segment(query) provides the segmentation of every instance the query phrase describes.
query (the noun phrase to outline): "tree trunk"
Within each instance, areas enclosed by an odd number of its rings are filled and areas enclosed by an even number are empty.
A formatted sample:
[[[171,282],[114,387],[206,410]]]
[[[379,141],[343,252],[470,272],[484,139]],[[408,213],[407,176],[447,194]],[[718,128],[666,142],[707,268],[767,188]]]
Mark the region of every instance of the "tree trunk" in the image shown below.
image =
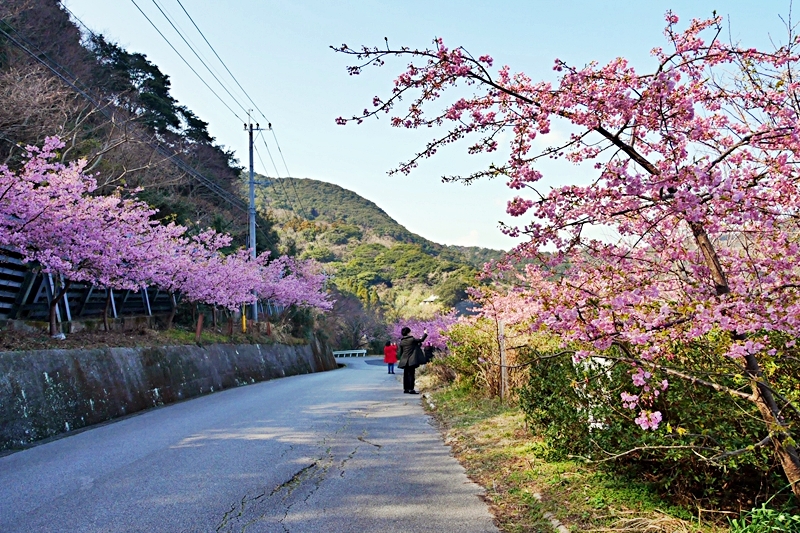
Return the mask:
[[[49,320],[50,326],[49,331],[51,337],[55,337],[59,333],[58,328],[58,324],[56,314],[56,308],[58,304],[57,300],[53,299],[50,304],[49,313]]]
[[[196,343],[199,343],[201,339],[201,335],[203,327],[203,323],[204,315],[203,313],[198,313],[197,320],[195,340]]]
[[[214,333],[217,333],[218,324],[217,317],[217,310],[216,306],[212,306],[212,325]]]
[[[746,365],[745,371],[750,375],[754,401],[763,419],[771,437],[776,456],[780,462],[786,476],[796,497],[800,499],[800,456],[784,419],[781,414],[772,392],[764,382],[763,376],[757,359],[754,355],[750,354],[745,357]]]
[[[780,462],[795,495],[800,499],[800,457],[791,435],[770,388],[766,383],[758,360],[754,354],[748,354],[745,358],[745,371],[751,380],[753,392],[753,400],[759,411],[771,437],[776,456]],[[689,224],[698,247],[703,255],[705,262],[711,273],[717,295],[721,296],[730,293],[728,281],[718,255],[703,225],[698,222],[690,222]],[[734,334],[734,340],[746,340],[747,334]]]
[[[689,224],[698,246],[710,271],[715,284],[716,293],[720,296],[729,293],[730,289],[727,278],[719,260],[719,257],[705,229],[701,223],[697,222],[690,222]]]
[[[57,294],[55,295],[50,303],[49,311],[50,333],[51,337],[57,336],[60,332],[57,330],[59,329],[56,310],[58,305],[63,299],[71,284],[71,280],[65,280],[64,287],[60,288]]]
[[[171,301],[171,306],[170,313],[167,320],[166,329],[169,330],[172,328],[173,321],[176,314],[177,308],[177,302],[174,293],[170,293]]]
[[[110,288],[107,288],[107,292],[104,310],[103,317],[104,330],[107,332],[110,331],[110,328],[108,320],[108,312],[111,305],[112,291]]]

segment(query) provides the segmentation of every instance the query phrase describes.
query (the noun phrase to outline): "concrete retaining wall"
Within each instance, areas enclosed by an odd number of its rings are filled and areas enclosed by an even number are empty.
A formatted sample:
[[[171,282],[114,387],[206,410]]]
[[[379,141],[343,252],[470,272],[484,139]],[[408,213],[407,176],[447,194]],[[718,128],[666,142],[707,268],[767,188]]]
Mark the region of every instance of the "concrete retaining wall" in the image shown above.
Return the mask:
[[[149,348],[114,348],[75,350],[49,350],[25,352],[0,352],[0,450],[19,449],[35,441],[156,406],[228,388],[281,377],[335,369],[336,363],[329,350],[319,343],[301,346],[271,345],[242,345],[180,346]]]

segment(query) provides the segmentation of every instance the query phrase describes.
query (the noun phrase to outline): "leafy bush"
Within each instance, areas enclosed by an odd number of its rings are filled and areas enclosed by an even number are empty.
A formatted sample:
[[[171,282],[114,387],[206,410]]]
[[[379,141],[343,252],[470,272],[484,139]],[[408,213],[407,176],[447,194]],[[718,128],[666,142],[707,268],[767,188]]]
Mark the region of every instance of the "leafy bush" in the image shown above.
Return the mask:
[[[389,272],[392,279],[404,278],[427,282],[431,274],[436,273],[440,266],[439,260],[425,253],[419,245],[403,244],[397,244],[384,252],[375,258],[375,262]]]
[[[332,251],[326,247],[313,245],[306,248],[301,255],[302,259],[311,258],[323,263],[334,261],[336,258]]]
[[[501,370],[498,337],[498,323],[484,317],[466,322],[457,322],[446,330],[448,356],[437,360],[436,364],[446,366],[459,384],[487,396],[499,396],[501,387]],[[508,401],[515,402],[516,394],[526,382],[525,366],[531,355],[526,351],[517,348],[523,345],[542,350],[554,347],[554,339],[549,336],[524,330],[520,332],[507,328],[505,332],[506,340],[506,352],[507,380],[509,392]]]
[[[766,503],[760,507],[742,514],[739,519],[730,520],[730,533],[771,533],[775,532],[790,533],[800,533],[800,516],[767,508]]]
[[[482,328],[478,325],[456,323],[448,331],[448,356],[433,361],[430,365],[438,365],[451,369],[455,376],[455,380],[464,386],[470,388],[485,387],[487,380],[487,362],[491,360],[496,344],[495,338],[491,330],[487,327]],[[442,375],[448,375],[447,371],[442,371]],[[487,321],[483,321],[485,326]]]
[[[347,244],[352,239],[360,239],[362,236],[362,230],[357,226],[349,224],[335,225],[332,229],[325,233],[325,237],[330,243],[338,245]]]
[[[593,461],[605,461],[606,466],[620,473],[643,476],[680,504],[696,499],[711,499],[715,504],[737,508],[763,489],[773,493],[780,487],[781,479],[775,474],[770,448],[758,448],[716,461],[708,459],[726,450],[745,449],[764,438],[763,424],[753,404],[727,395],[722,395],[702,385],[674,379],[651,408],[662,412],[664,420],[658,430],[643,430],[633,422],[639,410],[625,408],[620,395],[632,390],[631,368],[607,360],[593,359],[575,364],[569,356],[559,358],[539,359],[531,363],[528,382],[519,392],[520,404],[532,432],[543,437],[548,446],[549,453],[555,460],[577,455]],[[717,370],[699,347],[691,347],[696,372]]]
[[[467,289],[472,286],[476,285],[476,271],[468,267],[462,267],[447,276],[447,278],[434,289],[441,301],[446,307],[453,307],[459,302],[468,298]]]

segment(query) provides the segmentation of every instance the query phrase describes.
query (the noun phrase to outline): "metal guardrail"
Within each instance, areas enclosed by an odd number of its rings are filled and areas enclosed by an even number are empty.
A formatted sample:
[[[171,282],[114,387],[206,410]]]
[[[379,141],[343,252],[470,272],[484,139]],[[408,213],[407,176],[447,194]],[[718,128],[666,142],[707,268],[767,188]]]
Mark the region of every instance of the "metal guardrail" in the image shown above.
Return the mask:
[[[57,322],[64,322],[85,319],[100,318],[105,314],[106,302],[109,297],[109,318],[117,318],[123,316],[149,316],[168,313],[172,310],[172,294],[153,287],[142,288],[138,291],[127,290],[123,291],[114,290],[83,283],[73,282],[56,310]],[[6,249],[0,249],[0,320],[28,320],[45,321],[49,319],[49,306],[56,289],[53,277],[33,270],[21,260],[22,255]],[[268,300],[263,300],[259,302],[259,314],[268,317],[279,316],[285,311],[285,307]],[[180,302],[180,294],[175,296]]]
[[[367,350],[363,349],[358,350],[350,350],[332,351],[334,357],[365,357],[367,354]]]
[[[149,287],[138,291],[116,291],[83,283],[74,282],[70,286],[66,294],[56,310],[57,320],[60,322],[86,318],[102,317],[105,312],[107,299],[109,303],[109,317],[114,318],[122,316],[151,316],[155,314],[169,312],[172,307],[171,294]],[[21,261],[21,255],[9,250],[0,250],[0,319],[23,320],[47,320],[49,316],[49,306],[56,289],[53,276],[30,270],[28,265]]]

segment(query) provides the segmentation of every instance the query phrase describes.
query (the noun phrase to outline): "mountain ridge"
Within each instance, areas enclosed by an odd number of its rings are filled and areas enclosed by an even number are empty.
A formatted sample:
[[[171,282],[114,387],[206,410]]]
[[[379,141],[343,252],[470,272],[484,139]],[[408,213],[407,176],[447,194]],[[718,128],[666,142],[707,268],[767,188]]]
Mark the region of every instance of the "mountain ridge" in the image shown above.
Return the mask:
[[[505,252],[481,247],[468,247],[439,244],[408,230],[374,202],[336,184],[308,178],[287,178],[267,179],[260,175],[261,184],[256,191],[256,205],[261,215],[273,221],[286,253],[319,260],[330,275],[330,285],[347,298],[357,298],[365,308],[386,323],[417,316],[431,316],[438,312],[446,312],[468,297],[468,288],[478,286],[481,282],[477,275],[486,261],[501,258]]]
[[[481,268],[484,263],[492,259],[500,259],[505,251],[475,246],[449,245],[437,243],[410,231],[394,219],[384,210],[374,202],[350,190],[333,183],[309,178],[269,178],[258,176],[261,181],[267,180],[268,185],[261,185],[257,193],[262,209],[292,214],[309,221],[319,221],[331,224],[340,223],[353,224],[373,231],[380,237],[387,237],[397,242],[420,245],[427,252],[435,256],[443,255],[447,258],[460,260],[476,268]]]

